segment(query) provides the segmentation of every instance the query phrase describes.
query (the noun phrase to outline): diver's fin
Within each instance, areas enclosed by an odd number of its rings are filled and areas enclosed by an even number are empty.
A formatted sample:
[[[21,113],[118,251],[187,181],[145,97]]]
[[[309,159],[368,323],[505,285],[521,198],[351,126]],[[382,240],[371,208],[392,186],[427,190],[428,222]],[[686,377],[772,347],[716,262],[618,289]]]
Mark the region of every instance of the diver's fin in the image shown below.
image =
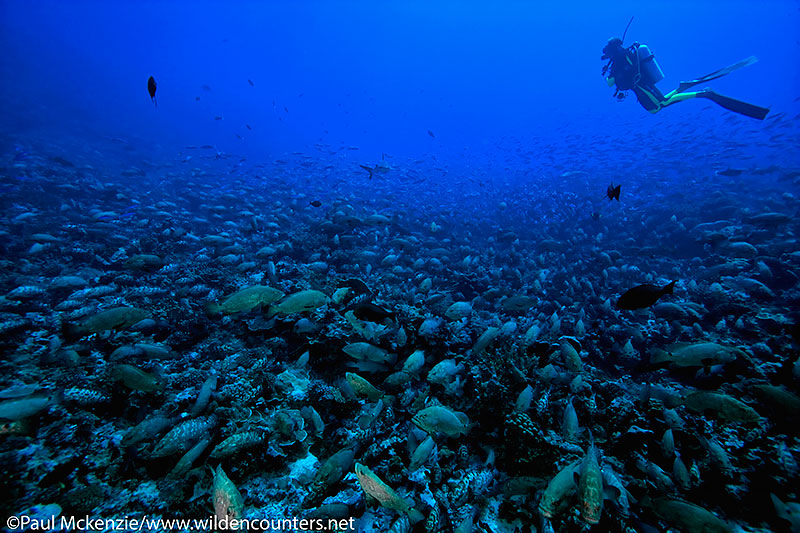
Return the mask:
[[[770,110],[769,109],[721,95],[712,91],[706,91],[698,94],[699,97],[707,98],[724,108],[737,113],[756,119],[762,120],[766,117]]]
[[[743,60],[727,67],[723,68],[691,81],[681,82],[675,92],[675,94],[681,93],[692,87],[724,76],[734,71],[752,64],[756,62],[757,58],[755,56],[751,56]]]

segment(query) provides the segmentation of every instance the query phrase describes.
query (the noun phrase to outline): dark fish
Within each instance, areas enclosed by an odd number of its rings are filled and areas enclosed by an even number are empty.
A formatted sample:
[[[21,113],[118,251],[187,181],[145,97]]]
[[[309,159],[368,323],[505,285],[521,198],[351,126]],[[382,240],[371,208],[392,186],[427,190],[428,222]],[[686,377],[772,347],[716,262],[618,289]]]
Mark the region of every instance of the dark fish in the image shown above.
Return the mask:
[[[83,460],[82,456],[79,455],[72,458],[63,463],[53,465],[41,479],[37,484],[41,487],[45,487],[50,486],[50,484],[65,482],[67,477],[80,466]]]
[[[372,169],[374,168],[364,165],[360,165],[360,167],[368,171],[369,173],[369,179],[372,179],[374,170]]]
[[[365,320],[377,323],[381,323],[388,319],[393,320],[395,319],[395,313],[382,308],[381,307],[369,302],[362,302],[364,303],[359,303],[352,307],[352,310],[355,316],[361,320]]]
[[[715,174],[723,176],[732,177],[741,175],[744,171],[741,169],[730,168],[720,171],[716,171]]]
[[[384,174],[391,170],[391,168],[386,161],[385,154],[382,154],[382,159],[372,167],[364,165],[360,165],[361,167],[369,172],[369,177],[371,180],[375,173]]]
[[[622,310],[632,310],[650,307],[656,303],[664,294],[673,294],[673,289],[677,281],[673,281],[663,287],[647,284],[640,285],[630,289],[626,292],[617,300],[616,307]]]
[[[615,199],[619,202],[619,198],[621,189],[621,184],[614,187],[613,182],[608,186],[606,194],[609,200]]]
[[[427,130],[428,135],[432,138],[435,138],[435,136],[433,132],[431,130]]]
[[[371,291],[364,281],[357,278],[353,278],[346,280],[339,285],[339,287],[347,287],[351,288],[355,292],[360,295],[371,294]]]
[[[247,80],[250,85],[250,86],[254,86],[254,82],[253,84],[252,80],[249,79]]]
[[[148,91],[151,98],[151,99],[157,108],[157,102],[155,97],[156,93],[156,89],[157,85],[155,80],[153,76],[150,76],[148,80]]]
[[[786,326],[788,333],[794,338],[795,342],[800,342],[800,318],[795,317],[791,323]]]
[[[318,200],[314,200],[310,202],[310,205],[314,207],[320,207],[322,204],[322,202]]]
[[[248,124],[246,124],[246,128],[249,130],[252,130],[252,127]]]
[[[223,117],[221,116],[216,116],[215,115],[214,120],[220,121],[218,120],[223,120]]]

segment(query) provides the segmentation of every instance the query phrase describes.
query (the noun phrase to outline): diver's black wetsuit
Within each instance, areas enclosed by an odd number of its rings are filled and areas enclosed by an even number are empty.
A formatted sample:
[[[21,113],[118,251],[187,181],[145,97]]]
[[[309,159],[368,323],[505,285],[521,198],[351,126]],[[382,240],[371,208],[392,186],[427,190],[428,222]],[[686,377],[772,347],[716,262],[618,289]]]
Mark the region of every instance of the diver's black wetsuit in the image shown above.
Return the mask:
[[[618,91],[633,90],[639,103],[647,110],[653,112],[659,109],[663,103],[667,100],[655,85],[643,79],[638,59],[637,44],[621,50],[620,54],[610,63],[609,75],[613,78]]]

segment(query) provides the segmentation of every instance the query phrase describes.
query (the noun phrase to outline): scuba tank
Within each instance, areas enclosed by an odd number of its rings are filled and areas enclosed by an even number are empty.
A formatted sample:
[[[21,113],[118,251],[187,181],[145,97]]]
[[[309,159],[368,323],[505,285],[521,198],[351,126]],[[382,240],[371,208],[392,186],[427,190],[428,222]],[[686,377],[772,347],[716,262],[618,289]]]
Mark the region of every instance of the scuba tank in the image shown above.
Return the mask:
[[[664,79],[664,75],[652,52],[646,44],[637,44],[636,48],[639,65],[641,80],[642,83],[648,85],[652,85]]]

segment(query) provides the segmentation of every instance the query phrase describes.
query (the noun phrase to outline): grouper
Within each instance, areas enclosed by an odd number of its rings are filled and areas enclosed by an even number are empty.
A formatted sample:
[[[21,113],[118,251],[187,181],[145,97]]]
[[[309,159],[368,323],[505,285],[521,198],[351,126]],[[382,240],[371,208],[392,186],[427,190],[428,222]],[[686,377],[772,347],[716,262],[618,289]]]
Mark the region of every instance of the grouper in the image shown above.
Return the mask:
[[[62,326],[62,332],[66,340],[70,342],[92,334],[108,330],[121,330],[129,327],[151,316],[148,311],[139,308],[122,306],[110,309],[101,312],[87,319],[79,324],[64,323]]]

